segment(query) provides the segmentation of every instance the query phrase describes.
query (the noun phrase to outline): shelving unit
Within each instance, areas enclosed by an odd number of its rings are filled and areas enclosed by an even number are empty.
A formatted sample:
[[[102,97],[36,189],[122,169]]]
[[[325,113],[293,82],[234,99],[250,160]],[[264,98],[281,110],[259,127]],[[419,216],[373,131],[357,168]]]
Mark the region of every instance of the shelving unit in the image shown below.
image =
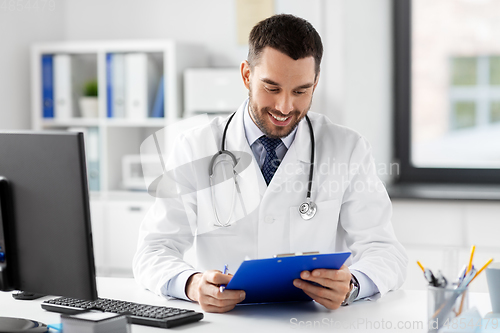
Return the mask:
[[[140,223],[154,199],[144,191],[129,191],[123,187],[122,160],[125,155],[140,155],[140,145],[146,138],[182,117],[183,109],[183,86],[182,81],[184,70],[188,68],[207,67],[205,50],[200,46],[175,42],[171,40],[141,40],[137,41],[94,41],[82,42],[70,41],[38,44],[32,45],[31,52],[32,129],[37,130],[68,130],[97,131],[98,135],[98,189],[90,192],[95,255],[98,275],[131,275],[131,258],[136,247],[137,232]],[[107,54],[130,54],[141,53],[154,60],[160,73],[164,78],[164,117],[138,119],[108,118],[107,61]],[[82,95],[81,85],[86,79],[98,79],[98,118],[84,118],[75,102],[72,117],[63,119],[55,118],[44,118],[43,111],[42,55],[70,55],[75,70],[72,74],[72,95],[74,102]],[[89,143],[86,137],[87,163],[90,164]]]
[[[182,79],[184,70],[189,68],[206,66],[206,57],[202,47],[194,45],[188,45],[168,40],[155,40],[151,41],[108,41],[86,42],[67,42],[36,44],[32,46],[31,54],[32,68],[32,125],[34,130],[63,130],[71,128],[92,127],[98,128],[100,152],[100,191],[105,192],[123,190],[117,181],[121,176],[121,155],[115,151],[119,150],[124,154],[139,154],[140,143],[149,135],[182,117],[183,105]],[[159,61],[159,67],[165,79],[164,92],[165,99],[164,108],[165,117],[140,119],[112,118],[107,117],[107,97],[106,57],[108,53],[126,54],[131,53],[144,53]],[[98,118],[82,118],[76,106],[76,116],[70,119],[43,118],[42,99],[42,76],[41,59],[42,55],[55,55],[58,54],[68,54],[78,62],[77,66],[82,67],[72,78],[75,85],[73,95],[75,101],[80,95],[77,84],[83,80],[75,75],[82,73],[87,77],[91,77],[94,72],[98,83]]]

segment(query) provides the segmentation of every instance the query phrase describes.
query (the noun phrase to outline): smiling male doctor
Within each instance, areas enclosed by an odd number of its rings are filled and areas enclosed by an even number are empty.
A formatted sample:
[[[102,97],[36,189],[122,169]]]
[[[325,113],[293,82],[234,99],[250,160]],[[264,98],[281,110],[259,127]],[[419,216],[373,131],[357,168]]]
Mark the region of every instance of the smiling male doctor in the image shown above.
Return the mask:
[[[309,22],[295,16],[282,14],[269,18],[257,24],[250,33],[248,60],[241,63],[242,80],[249,91],[249,98],[239,109],[228,127],[226,149],[251,153],[253,167],[259,172],[255,180],[259,200],[257,208],[228,228],[220,228],[201,234],[192,231],[204,224],[213,225],[213,215],[202,213],[214,204],[200,195],[173,199],[158,199],[142,224],[137,252],[134,261],[134,274],[138,282],[159,295],[188,299],[199,302],[203,310],[210,312],[227,312],[246,297],[244,291],[228,290],[220,292],[218,285],[229,283],[231,276],[217,271],[227,262],[234,270],[246,257],[266,258],[279,253],[315,251],[328,252],[351,251],[352,255],[340,270],[320,269],[301,273],[301,278],[294,281],[295,286],[329,309],[335,309],[352,301],[399,288],[405,280],[407,260],[406,252],[395,237],[391,223],[391,204],[386,192],[376,174],[369,144],[356,132],[334,124],[324,116],[309,111],[318,82],[323,49],[320,36]],[[217,118],[208,125],[186,133],[177,142],[171,159],[178,165],[217,153],[218,147],[206,148],[207,137],[212,134],[219,143],[228,119]],[[296,208],[305,200],[311,151],[310,130],[304,118],[307,114],[311,121],[315,139],[315,168],[312,199],[318,206],[316,217],[308,221],[302,220]],[[206,182],[209,174],[194,168],[192,173],[180,175],[177,181],[187,188],[199,188],[198,183]],[[184,253],[195,243],[197,264],[189,264],[183,260]]]

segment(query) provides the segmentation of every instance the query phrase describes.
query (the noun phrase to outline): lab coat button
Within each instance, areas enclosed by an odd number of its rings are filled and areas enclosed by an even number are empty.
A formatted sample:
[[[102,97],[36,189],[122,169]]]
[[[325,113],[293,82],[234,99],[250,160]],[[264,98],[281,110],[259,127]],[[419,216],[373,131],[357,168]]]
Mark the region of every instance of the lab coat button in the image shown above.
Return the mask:
[[[264,220],[264,222],[270,224],[274,223],[274,218],[271,216],[266,216]]]

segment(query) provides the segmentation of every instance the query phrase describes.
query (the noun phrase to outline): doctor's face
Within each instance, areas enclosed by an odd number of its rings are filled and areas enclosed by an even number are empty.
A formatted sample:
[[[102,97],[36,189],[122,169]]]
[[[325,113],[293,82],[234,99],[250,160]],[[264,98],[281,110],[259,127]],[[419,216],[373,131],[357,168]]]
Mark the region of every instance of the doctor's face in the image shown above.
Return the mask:
[[[241,64],[241,70],[244,82],[250,94],[249,109],[251,118],[267,137],[280,138],[285,137],[292,132],[299,122],[307,113],[310,108],[314,91],[319,80],[315,73],[315,61],[312,56],[295,60],[275,49],[266,47],[263,51],[258,62],[252,69],[246,60]]]

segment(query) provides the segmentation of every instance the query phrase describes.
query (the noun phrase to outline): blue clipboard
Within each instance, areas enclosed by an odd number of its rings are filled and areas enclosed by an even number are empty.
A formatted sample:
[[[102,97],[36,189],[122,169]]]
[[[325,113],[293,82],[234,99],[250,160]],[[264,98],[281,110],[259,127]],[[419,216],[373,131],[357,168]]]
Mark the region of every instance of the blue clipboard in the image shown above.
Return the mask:
[[[313,300],[301,290],[293,285],[293,280],[299,278],[302,271],[307,270],[309,271],[320,268],[331,269],[339,269],[351,254],[350,252],[344,252],[340,253],[303,255],[252,260],[244,261],[238,269],[226,287],[227,290],[244,290],[246,294],[246,299],[238,304],[259,303],[285,302],[298,301],[309,301]]]

